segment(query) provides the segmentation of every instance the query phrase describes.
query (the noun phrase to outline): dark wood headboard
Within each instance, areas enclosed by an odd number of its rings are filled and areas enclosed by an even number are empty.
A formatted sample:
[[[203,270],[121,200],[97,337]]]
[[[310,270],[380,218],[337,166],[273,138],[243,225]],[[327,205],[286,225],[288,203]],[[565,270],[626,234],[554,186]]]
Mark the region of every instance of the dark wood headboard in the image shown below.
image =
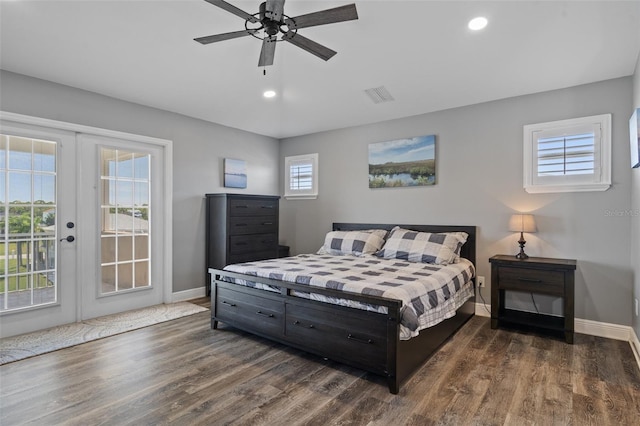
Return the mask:
[[[372,224],[350,223],[333,223],[333,231],[340,231],[361,230],[372,229],[379,229],[390,230],[396,226],[406,229],[422,232],[438,233],[443,232],[466,232],[468,236],[467,242],[461,247],[461,256],[469,260],[476,266],[476,226],[460,226],[438,225],[415,225],[393,224]]]

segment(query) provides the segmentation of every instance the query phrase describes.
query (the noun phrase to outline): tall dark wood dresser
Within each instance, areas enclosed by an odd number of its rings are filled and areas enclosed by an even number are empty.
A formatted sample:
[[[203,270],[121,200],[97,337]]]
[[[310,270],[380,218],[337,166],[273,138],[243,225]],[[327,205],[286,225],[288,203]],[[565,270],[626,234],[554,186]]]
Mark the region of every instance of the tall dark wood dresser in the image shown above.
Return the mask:
[[[239,263],[278,257],[279,249],[278,239],[279,219],[279,196],[269,196],[220,193],[222,194],[206,194],[206,271],[207,295],[210,294],[210,281],[208,275],[208,268],[221,269],[228,264]]]

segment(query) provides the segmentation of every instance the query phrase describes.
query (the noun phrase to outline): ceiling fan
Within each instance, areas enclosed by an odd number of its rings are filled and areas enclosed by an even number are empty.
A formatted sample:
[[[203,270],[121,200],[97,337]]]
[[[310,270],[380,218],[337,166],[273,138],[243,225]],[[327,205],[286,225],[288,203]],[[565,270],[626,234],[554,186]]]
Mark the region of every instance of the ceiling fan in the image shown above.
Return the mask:
[[[284,14],[284,6],[285,0],[268,0],[260,4],[258,13],[250,14],[222,0],[204,0],[240,17],[245,20],[245,29],[238,31],[196,38],[194,40],[202,44],[208,44],[250,35],[263,41],[259,59],[258,67],[273,66],[276,42],[286,41],[326,61],[333,57],[337,52],[298,34],[298,29],[358,19],[357,11],[354,4],[334,8],[298,16],[292,18]]]

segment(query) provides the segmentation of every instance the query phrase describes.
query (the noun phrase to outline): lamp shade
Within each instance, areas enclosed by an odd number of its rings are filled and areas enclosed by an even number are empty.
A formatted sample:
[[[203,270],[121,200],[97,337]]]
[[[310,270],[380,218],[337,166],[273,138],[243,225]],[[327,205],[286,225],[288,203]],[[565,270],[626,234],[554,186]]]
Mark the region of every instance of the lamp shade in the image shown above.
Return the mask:
[[[509,224],[509,230],[515,232],[522,232],[533,233],[537,232],[535,220],[533,215],[529,214],[513,214],[510,219]]]

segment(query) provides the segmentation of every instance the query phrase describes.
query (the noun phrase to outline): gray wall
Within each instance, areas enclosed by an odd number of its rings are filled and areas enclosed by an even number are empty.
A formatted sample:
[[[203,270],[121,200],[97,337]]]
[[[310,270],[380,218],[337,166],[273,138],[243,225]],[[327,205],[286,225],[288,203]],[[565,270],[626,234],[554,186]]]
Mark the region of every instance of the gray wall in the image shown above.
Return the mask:
[[[234,191],[256,194],[275,194],[279,193],[278,178],[278,140],[242,131],[172,113],[13,73],[1,71],[0,78],[1,110],[16,113],[172,140],[173,150],[173,292],[205,286],[204,235],[205,229],[204,206],[204,193],[227,192],[222,186],[222,164],[225,157],[246,159],[249,173],[247,189]]]
[[[632,229],[631,233],[632,237],[631,263],[634,270],[634,280],[633,291],[635,299],[640,299],[640,168],[632,169],[632,193],[631,197],[632,207],[632,213],[631,217],[632,225]],[[633,79],[633,104],[634,108],[640,108],[640,55],[636,64],[635,73]],[[633,316],[633,326],[636,336],[640,336],[640,316]]]
[[[628,119],[632,100],[632,77],[627,77],[583,86],[508,99],[369,125],[281,140],[281,168],[284,156],[318,152],[319,156],[319,196],[317,200],[283,200],[281,206],[281,240],[291,246],[293,253],[317,251],[333,221],[356,222],[477,225],[478,229],[478,273],[485,276],[489,285],[490,270],[488,260],[494,253],[517,253],[517,236],[507,231],[508,216],[515,211],[532,211],[536,216],[539,232],[528,236],[527,251],[530,255],[577,259],[576,288],[576,317],[631,326],[633,278],[629,255],[631,247],[631,218],[610,213],[629,210],[631,206],[631,173],[629,165]],[[527,194],[523,189],[523,125],[599,114],[613,113],[613,186],[605,192],[554,194]],[[368,143],[428,134],[436,134],[438,184],[432,187],[383,189],[368,189]],[[561,308],[560,300],[540,297],[538,304],[542,311],[557,313]],[[510,301],[532,310],[528,299]],[[485,300],[489,299],[489,290],[482,291]]]

